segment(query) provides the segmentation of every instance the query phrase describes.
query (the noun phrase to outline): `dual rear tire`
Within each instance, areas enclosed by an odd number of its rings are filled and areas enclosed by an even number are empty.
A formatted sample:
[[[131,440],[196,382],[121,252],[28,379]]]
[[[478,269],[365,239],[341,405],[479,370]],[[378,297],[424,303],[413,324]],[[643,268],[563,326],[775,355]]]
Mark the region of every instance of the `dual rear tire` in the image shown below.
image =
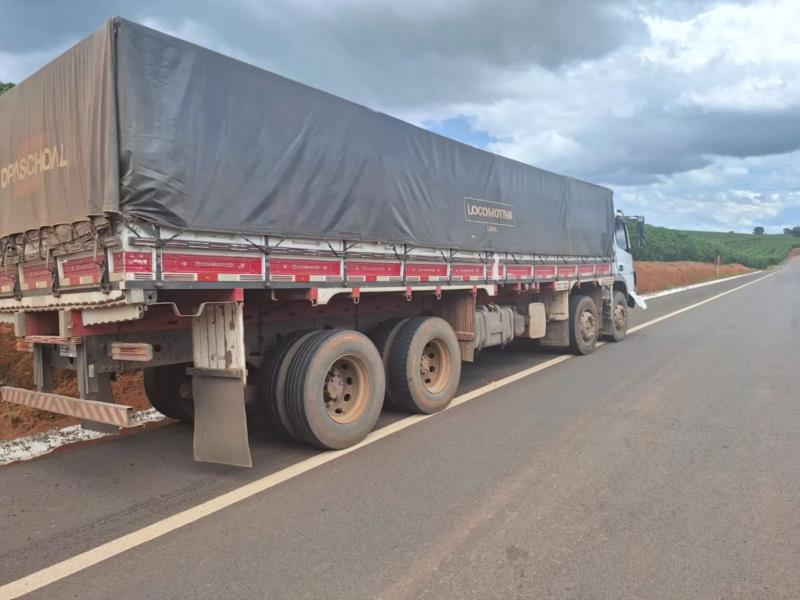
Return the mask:
[[[331,330],[314,333],[301,343],[287,370],[285,403],[289,420],[297,439],[322,448],[341,449],[358,443],[372,430],[381,413],[385,391],[385,378],[380,354],[369,339],[361,333],[350,330]]]
[[[460,352],[455,333],[445,320],[434,317],[420,317],[383,323],[373,334],[372,340],[353,330],[329,330],[294,333],[280,343],[262,371],[259,394],[260,411],[274,430],[284,437],[328,449],[341,449],[359,443],[374,428],[387,397],[396,407],[411,412],[428,414],[440,411],[447,406],[455,394],[460,377]]]
[[[460,348],[454,330],[445,320],[437,317],[419,317],[410,319],[400,327],[392,343],[385,351],[384,360],[387,366],[388,385],[393,404],[399,408],[413,413],[430,414],[443,410],[454,397],[460,380],[461,368]]]

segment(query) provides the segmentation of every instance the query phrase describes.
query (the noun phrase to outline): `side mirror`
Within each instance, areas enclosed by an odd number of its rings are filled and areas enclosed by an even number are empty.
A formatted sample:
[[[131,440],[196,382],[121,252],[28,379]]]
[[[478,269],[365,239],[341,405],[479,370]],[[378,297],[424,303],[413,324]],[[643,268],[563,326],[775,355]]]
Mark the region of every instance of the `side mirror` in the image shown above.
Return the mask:
[[[643,215],[637,219],[638,241],[639,248],[643,248],[646,247],[645,222]]]

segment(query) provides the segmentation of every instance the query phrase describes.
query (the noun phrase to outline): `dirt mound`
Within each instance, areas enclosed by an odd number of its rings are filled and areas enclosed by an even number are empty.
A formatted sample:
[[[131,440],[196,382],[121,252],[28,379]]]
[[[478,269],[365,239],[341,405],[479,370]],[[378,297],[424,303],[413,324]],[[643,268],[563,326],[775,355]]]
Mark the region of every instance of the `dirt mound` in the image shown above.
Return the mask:
[[[79,423],[77,419],[0,401],[0,441]],[[31,354],[15,350],[15,339],[11,327],[0,324],[0,384],[33,389],[33,371]],[[145,396],[141,373],[127,373],[118,376],[113,385],[115,398],[119,403],[134,406],[137,410],[151,407]],[[71,396],[77,396],[77,382],[73,372],[56,371],[56,380],[55,393]]]
[[[643,294],[675,288],[720,278],[732,276],[750,272],[753,270],[739,264],[725,264],[720,266],[718,275],[716,264],[685,261],[677,262],[650,262],[636,261],[635,266],[638,292]]]

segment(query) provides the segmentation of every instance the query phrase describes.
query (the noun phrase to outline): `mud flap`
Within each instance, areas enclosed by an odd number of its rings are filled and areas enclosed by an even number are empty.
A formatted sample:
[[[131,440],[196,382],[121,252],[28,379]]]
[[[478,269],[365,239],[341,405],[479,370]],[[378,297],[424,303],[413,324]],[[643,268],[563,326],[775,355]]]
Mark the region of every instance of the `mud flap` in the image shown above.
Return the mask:
[[[194,417],[194,460],[246,467],[252,467],[248,436],[245,406],[245,392],[246,374],[242,303],[238,302],[208,303],[200,314],[193,318],[193,346],[194,368],[190,369],[195,410]]]
[[[245,405],[244,388],[241,378],[234,375],[205,375],[196,369],[192,371],[192,389],[195,409],[194,418],[194,460],[244,467],[253,467],[249,446]]]

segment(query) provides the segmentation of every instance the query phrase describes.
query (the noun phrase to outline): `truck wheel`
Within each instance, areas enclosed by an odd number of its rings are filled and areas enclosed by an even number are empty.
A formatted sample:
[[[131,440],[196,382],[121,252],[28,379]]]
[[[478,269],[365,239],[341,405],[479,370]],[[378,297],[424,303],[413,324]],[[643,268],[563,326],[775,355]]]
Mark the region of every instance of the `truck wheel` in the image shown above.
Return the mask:
[[[286,376],[291,362],[304,341],[313,334],[319,332],[311,330],[302,330],[291,333],[282,339],[261,371],[261,375],[259,383],[258,400],[260,404],[260,411],[270,429],[285,439],[293,441],[300,441],[293,428],[289,419],[285,400]]]
[[[389,363],[389,355],[397,334],[404,323],[409,320],[406,318],[397,318],[395,319],[390,319],[379,324],[371,333],[369,337],[375,345],[382,358],[385,373],[388,373]],[[386,391],[385,404],[389,406],[395,406],[391,396],[391,391],[390,386],[386,385]]]
[[[190,364],[178,364],[144,368],[143,378],[146,395],[152,406],[161,413],[170,418],[181,421],[192,422],[194,415],[194,406],[192,392],[192,381],[190,376],[185,373]]]
[[[625,294],[619,290],[615,290],[613,297],[612,315],[613,323],[613,332],[607,337],[614,342],[621,342],[626,336],[628,325],[628,311],[627,300]]]
[[[575,295],[570,300],[570,349],[574,354],[587,355],[593,352],[597,342],[599,331],[597,309],[595,303],[589,296],[581,295]]]
[[[286,388],[286,401],[290,423],[300,438],[314,445],[327,449],[342,449],[358,443],[373,429],[382,409],[385,392],[385,376],[381,357],[374,345],[364,334],[350,330],[329,330],[315,333],[303,341],[288,369]]]
[[[415,413],[430,414],[444,409],[454,397],[460,380],[461,366],[460,350],[455,333],[450,325],[443,319],[436,317],[419,317],[410,319],[402,325],[396,336],[389,355],[388,382],[393,400],[399,408]]]

